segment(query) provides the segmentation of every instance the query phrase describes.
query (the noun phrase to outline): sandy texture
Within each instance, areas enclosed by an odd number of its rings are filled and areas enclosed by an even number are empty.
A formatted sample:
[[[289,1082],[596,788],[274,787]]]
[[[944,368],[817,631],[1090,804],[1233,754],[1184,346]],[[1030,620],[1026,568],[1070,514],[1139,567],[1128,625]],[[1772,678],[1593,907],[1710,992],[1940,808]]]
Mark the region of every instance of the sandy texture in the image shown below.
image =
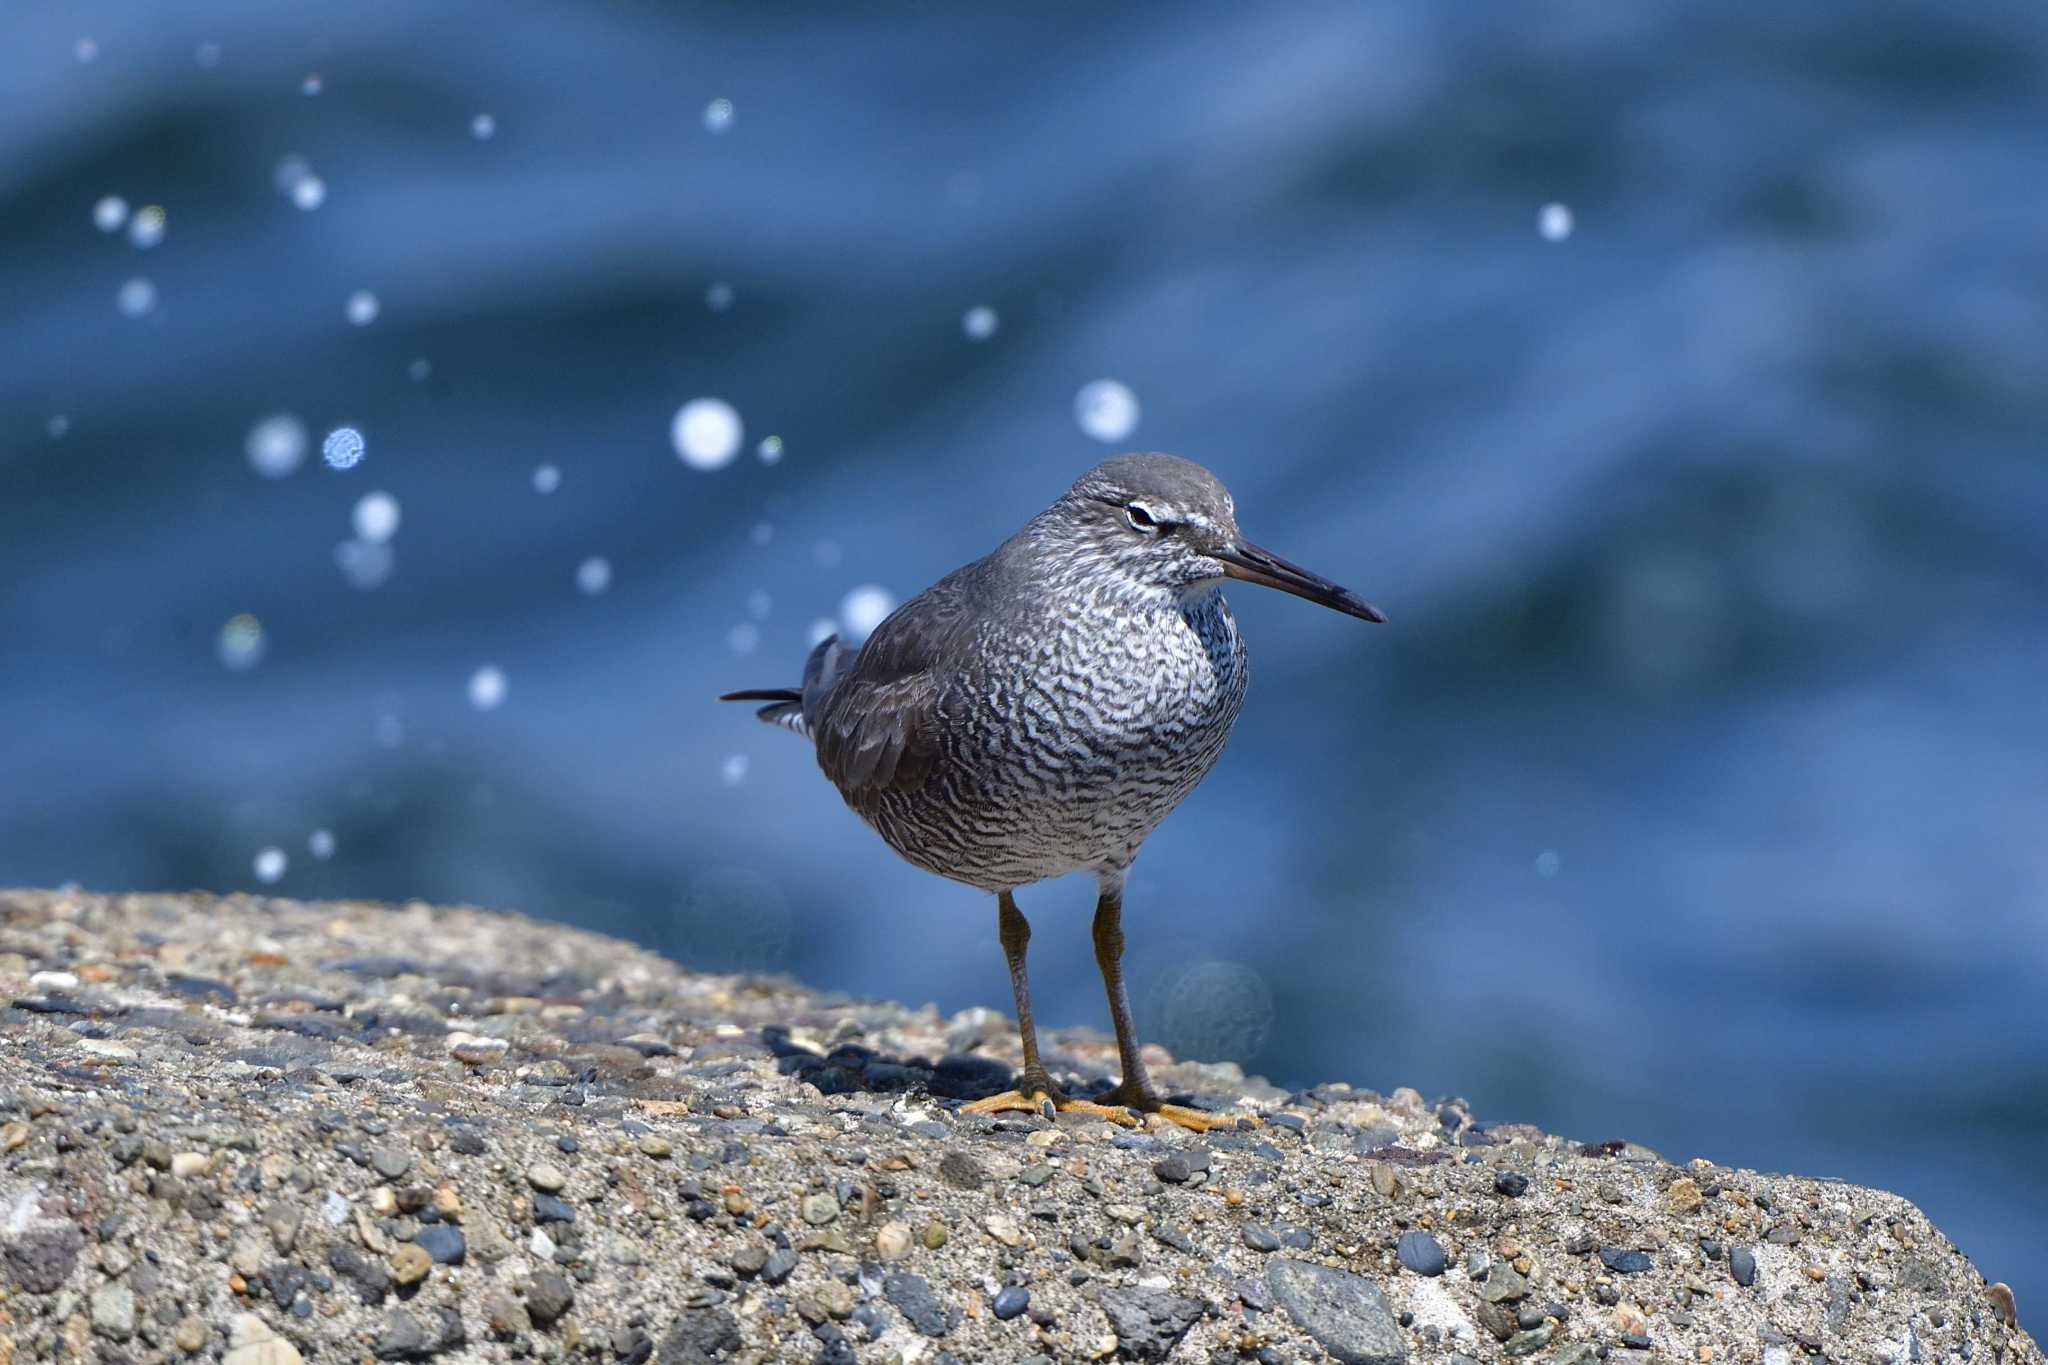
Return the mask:
[[[787,981],[698,975],[613,939],[476,909],[0,891],[0,1361],[647,1361],[1395,1360],[2043,1361],[2010,1305],[1906,1200],[1837,1182],[1670,1162],[1627,1143],[1586,1146],[1521,1125],[1476,1122],[1464,1104],[1327,1087],[1292,1096],[1224,1067],[1161,1064],[1160,1080],[1248,1120],[1205,1137],[1028,1116],[960,1117],[958,1101],[1000,1087],[1016,1050],[1003,1019],[823,996]],[[1114,1052],[1094,1035],[1070,1034],[1057,1047],[1076,1081],[1101,1077]]]

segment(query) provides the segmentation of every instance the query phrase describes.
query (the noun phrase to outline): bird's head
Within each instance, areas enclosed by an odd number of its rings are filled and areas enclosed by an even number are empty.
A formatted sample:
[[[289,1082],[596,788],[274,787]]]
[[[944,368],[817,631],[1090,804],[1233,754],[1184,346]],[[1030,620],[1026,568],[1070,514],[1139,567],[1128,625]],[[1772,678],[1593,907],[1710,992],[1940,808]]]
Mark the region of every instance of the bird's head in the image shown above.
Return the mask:
[[[1341,587],[1248,541],[1237,526],[1234,501],[1219,480],[1200,464],[1163,453],[1136,453],[1114,456],[1083,475],[1049,512],[1055,532],[1097,565],[1107,565],[1137,589],[1183,595],[1204,589],[1227,577],[1276,588],[1370,622],[1385,621],[1378,609]]]

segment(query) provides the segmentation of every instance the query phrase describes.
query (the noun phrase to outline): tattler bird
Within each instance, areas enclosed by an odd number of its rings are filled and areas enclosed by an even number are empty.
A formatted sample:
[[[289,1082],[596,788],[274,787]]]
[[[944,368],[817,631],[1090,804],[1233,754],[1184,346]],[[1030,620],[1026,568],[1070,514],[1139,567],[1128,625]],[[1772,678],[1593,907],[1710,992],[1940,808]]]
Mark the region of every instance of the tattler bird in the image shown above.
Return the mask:
[[[1369,622],[1386,620],[1375,607],[1331,582],[1247,541],[1238,528],[1232,496],[1204,466],[1166,454],[1121,454],[1095,467],[991,554],[952,572],[887,616],[856,651],[830,636],[810,653],[800,687],[737,691],[720,699],[766,701],[758,716],[813,740],[819,765],[850,806],[900,855],[924,869],[997,895],[999,937],[1008,962],[1025,1062],[1015,1090],[965,1106],[972,1111],[1085,1110],[1131,1125],[1136,1110],[1199,1130],[1225,1120],[1161,1100],[1139,1054],[1122,968],[1121,904],[1127,873],[1144,841],[1214,765],[1240,712],[1249,677],[1246,651],[1220,586],[1226,578],[1272,587]],[[1099,884],[1092,937],[1116,1032],[1122,1075],[1117,1086],[1090,1102],[1065,1096],[1040,1061],[1025,969],[1030,928],[1013,897],[1021,886],[1085,869]]]

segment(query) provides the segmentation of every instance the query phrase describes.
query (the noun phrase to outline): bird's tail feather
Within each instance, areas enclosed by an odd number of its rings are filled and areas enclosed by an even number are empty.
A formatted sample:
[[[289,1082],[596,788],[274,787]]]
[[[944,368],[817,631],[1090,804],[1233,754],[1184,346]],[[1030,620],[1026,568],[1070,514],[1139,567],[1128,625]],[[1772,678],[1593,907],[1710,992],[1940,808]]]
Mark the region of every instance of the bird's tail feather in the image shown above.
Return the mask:
[[[834,634],[815,647],[807,660],[802,688],[745,689],[722,695],[720,701],[762,701],[770,703],[756,711],[760,719],[807,737],[811,734],[811,721],[817,707],[845,667],[852,655]]]

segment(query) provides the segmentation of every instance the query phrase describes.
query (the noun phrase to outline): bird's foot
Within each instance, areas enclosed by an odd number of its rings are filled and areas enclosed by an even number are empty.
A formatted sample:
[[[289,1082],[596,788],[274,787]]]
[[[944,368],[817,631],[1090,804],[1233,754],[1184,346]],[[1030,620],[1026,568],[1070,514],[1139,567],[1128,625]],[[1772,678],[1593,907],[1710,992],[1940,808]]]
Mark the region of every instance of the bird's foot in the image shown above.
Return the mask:
[[[1121,1083],[1095,1100],[1097,1106],[1112,1107],[1142,1115],[1146,1126],[1153,1129],[1170,1124],[1198,1132],[1205,1132],[1211,1129],[1236,1126],[1238,1116],[1214,1114],[1166,1102],[1148,1088],[1140,1088]]]
[[[1044,1072],[1028,1072],[1019,1078],[1019,1088],[963,1105],[962,1112],[985,1114],[1009,1112],[1036,1112],[1049,1119],[1063,1113],[1088,1114],[1122,1126],[1136,1127],[1140,1120],[1126,1107],[1068,1097]]]

